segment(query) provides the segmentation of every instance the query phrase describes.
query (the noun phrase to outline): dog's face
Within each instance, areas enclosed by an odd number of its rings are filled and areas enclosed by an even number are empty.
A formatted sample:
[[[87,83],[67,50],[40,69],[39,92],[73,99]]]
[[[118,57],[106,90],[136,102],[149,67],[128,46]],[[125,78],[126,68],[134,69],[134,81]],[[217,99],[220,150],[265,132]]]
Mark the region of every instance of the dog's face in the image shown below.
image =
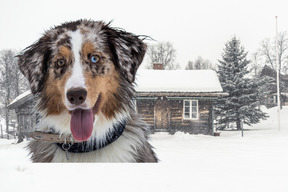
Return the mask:
[[[87,140],[91,135],[95,116],[100,112],[104,114],[106,118],[112,118],[116,112],[123,108],[125,103],[130,102],[132,93],[135,74],[144,57],[146,46],[138,37],[133,34],[111,28],[102,22],[98,22],[83,20],[67,23],[47,31],[39,41],[27,48],[23,54],[19,55],[19,65],[22,72],[30,82],[32,94],[38,94],[40,98],[39,106],[40,110],[45,110],[46,115],[57,115],[66,112],[71,114],[71,130],[74,137],[78,140]]]

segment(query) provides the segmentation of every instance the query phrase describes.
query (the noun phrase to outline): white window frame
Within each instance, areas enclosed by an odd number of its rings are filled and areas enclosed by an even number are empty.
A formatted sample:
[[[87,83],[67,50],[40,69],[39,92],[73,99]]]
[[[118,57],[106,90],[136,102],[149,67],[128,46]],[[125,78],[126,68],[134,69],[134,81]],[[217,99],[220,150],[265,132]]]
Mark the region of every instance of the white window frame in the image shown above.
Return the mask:
[[[198,100],[183,100],[183,119],[188,120],[198,120],[199,116],[199,109]],[[185,114],[185,107],[189,107],[189,117],[186,117]],[[192,111],[192,107],[196,107],[196,112],[194,111]],[[189,106],[184,105],[186,104],[184,103],[189,102]],[[192,106],[193,102],[195,103],[196,101],[196,106]],[[194,116],[191,114],[196,114],[196,117],[192,117]]]

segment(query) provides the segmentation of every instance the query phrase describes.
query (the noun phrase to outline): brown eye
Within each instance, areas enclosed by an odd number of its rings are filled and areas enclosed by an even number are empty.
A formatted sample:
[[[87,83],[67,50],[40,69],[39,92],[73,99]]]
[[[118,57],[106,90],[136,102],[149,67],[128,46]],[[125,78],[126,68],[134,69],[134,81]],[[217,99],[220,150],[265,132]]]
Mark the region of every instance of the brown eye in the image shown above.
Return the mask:
[[[58,67],[63,67],[66,63],[67,62],[63,59],[59,59],[59,61],[58,59],[56,63]]]
[[[96,64],[100,61],[100,57],[97,55],[91,55],[90,58],[90,63],[92,64]]]

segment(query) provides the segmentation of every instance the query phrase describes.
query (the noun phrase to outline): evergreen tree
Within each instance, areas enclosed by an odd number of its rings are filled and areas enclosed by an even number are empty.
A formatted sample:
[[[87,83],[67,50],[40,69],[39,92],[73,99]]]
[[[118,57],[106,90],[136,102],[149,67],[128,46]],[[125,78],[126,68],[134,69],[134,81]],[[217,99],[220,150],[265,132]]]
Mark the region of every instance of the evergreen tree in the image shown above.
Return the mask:
[[[222,60],[219,60],[218,73],[220,82],[222,86],[224,92],[230,93],[228,97],[219,98],[215,111],[220,129],[226,127],[230,123],[236,123],[237,127],[237,131],[241,129],[241,122],[249,125],[257,123],[262,119],[264,119],[268,116],[259,109],[260,101],[264,98],[264,94],[262,90],[262,86],[265,82],[264,79],[257,79],[259,78],[252,79],[244,78],[249,72],[247,68],[250,61],[246,59],[247,53],[241,45],[239,40],[234,37],[226,43],[222,56]]]

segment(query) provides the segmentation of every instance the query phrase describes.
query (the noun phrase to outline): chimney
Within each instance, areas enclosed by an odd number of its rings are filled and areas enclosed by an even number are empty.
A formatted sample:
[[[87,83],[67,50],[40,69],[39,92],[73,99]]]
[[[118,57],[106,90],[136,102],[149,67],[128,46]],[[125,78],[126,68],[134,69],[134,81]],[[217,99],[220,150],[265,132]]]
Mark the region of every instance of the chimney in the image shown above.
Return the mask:
[[[161,63],[153,63],[153,70],[163,70],[163,64]]]

